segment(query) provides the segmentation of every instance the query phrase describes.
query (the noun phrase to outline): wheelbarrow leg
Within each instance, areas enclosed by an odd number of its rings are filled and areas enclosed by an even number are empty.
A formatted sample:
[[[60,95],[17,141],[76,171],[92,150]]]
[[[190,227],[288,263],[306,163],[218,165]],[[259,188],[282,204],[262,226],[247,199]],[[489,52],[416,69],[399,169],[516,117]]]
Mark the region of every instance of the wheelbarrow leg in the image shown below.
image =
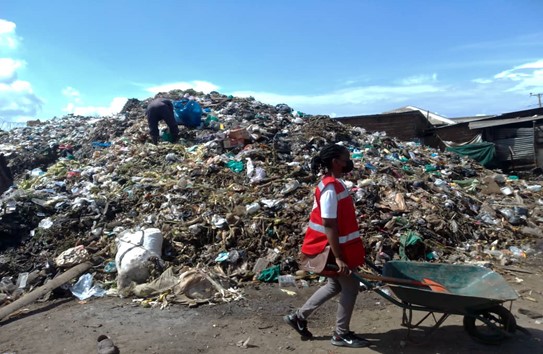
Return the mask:
[[[431,334],[440,327],[443,323],[450,315],[449,313],[443,313],[438,319],[433,312],[429,312],[420,320],[417,323],[413,324],[413,310],[407,306],[403,308],[402,322],[402,326],[406,327],[407,331],[406,340],[414,344],[422,344],[426,342]],[[410,330],[420,328],[424,331],[424,336],[419,340],[415,340],[411,335],[412,331]],[[419,326],[430,316],[432,316],[435,322],[433,326],[427,329],[423,329]]]

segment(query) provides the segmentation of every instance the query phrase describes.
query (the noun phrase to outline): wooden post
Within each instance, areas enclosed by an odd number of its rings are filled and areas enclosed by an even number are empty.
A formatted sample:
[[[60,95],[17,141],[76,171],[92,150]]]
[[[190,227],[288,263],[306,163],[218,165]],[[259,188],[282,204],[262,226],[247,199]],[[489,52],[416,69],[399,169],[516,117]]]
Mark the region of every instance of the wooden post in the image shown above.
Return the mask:
[[[35,289],[12,303],[0,308],[0,321],[7,317],[16,311],[34,302],[49,292],[57,288],[83,273],[92,267],[92,262],[85,262],[71,268],[59,276],[51,280],[40,287]]]

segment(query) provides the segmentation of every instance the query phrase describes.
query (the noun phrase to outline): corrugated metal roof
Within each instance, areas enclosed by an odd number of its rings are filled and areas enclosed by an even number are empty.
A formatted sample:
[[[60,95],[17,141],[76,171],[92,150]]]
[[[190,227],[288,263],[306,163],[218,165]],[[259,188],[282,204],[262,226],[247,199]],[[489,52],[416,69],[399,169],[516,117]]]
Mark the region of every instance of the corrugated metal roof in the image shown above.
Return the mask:
[[[456,117],[451,119],[455,124],[466,123],[483,120],[496,117],[498,115],[486,115],[482,116],[478,116],[460,117]]]
[[[389,111],[383,112],[383,114],[396,113],[401,113],[413,111],[417,111],[421,112],[428,121],[433,125],[446,124],[450,125],[455,123],[454,120],[444,117],[436,113],[414,106],[406,106]]]
[[[504,119],[496,119],[480,121],[470,122],[468,127],[471,129],[478,129],[512,124],[543,120],[543,115],[539,115],[537,116],[527,117],[523,117]]]

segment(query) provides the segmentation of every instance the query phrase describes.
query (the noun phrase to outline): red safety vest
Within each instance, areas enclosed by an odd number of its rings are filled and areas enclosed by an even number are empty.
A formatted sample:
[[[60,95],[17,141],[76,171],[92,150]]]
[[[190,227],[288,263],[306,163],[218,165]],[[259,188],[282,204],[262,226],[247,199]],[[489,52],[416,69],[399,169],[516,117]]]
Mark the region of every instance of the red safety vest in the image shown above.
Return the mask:
[[[322,192],[327,185],[333,184],[338,197],[337,217],[339,233],[339,243],[343,254],[344,260],[351,269],[364,264],[365,253],[365,249],[361,240],[353,201],[347,189],[335,177],[327,176],[320,182],[315,191],[315,201],[316,205],[310,215],[310,219],[302,247],[301,251],[305,254],[310,256],[318,254],[322,252],[328,243],[321,215],[320,198]]]

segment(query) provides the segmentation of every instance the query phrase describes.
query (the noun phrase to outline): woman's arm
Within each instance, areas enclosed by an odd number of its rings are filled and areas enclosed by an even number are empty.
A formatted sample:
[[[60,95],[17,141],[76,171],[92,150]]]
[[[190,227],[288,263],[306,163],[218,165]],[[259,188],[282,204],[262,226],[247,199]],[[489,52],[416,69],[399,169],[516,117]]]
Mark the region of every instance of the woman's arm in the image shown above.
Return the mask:
[[[339,234],[338,229],[337,218],[323,218],[323,225],[325,229],[325,233],[326,235],[332,251],[336,259],[336,263],[339,268],[338,273],[343,274],[348,274],[349,269],[343,258],[342,251],[339,242]]]

